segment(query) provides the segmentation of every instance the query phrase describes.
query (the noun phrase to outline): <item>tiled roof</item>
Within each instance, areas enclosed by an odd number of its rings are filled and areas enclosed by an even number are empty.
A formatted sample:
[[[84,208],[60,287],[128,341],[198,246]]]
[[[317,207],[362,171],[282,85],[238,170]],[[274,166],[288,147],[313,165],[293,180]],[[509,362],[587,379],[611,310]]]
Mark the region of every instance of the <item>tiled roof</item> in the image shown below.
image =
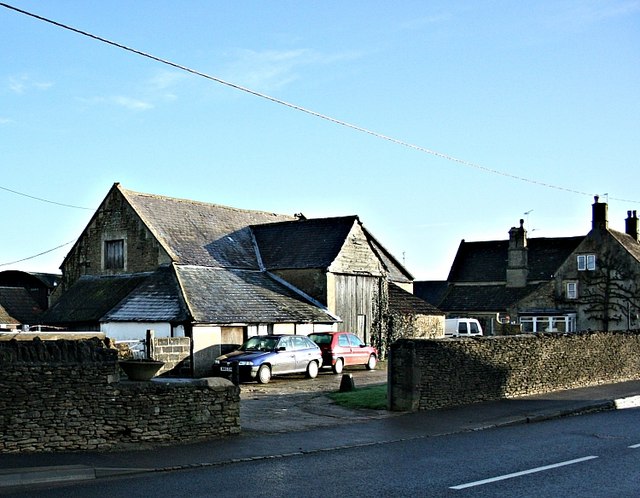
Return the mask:
[[[452,266],[448,279],[449,282],[506,282],[506,276],[509,240],[494,241],[468,242],[462,240]],[[584,236],[576,237],[546,238],[531,238],[527,240],[529,269],[528,278],[531,281],[541,280],[548,281],[559,267],[583,240]]]
[[[256,271],[220,269],[192,266],[176,266],[176,272],[190,310],[195,322],[224,324],[239,323],[331,323],[337,321],[334,317],[275,279],[265,272]]]
[[[150,273],[142,273],[103,277],[91,276],[83,276],[72,285],[57,302],[44,313],[40,323],[52,325],[64,325],[74,323],[80,323],[97,324],[103,316],[113,308],[134,289],[150,275]]]
[[[529,285],[525,287],[515,288],[507,287],[503,284],[496,284],[494,285],[454,285],[449,287],[438,307],[445,312],[449,312],[453,311],[458,312],[484,312],[495,312],[506,311],[510,306],[524,298],[544,284]]]
[[[194,201],[134,192],[118,186],[117,187],[160,242],[174,259],[175,263],[216,267],[258,269],[252,235],[249,226],[295,219],[294,217],[258,211],[245,210]]]
[[[299,268],[328,268],[338,255],[349,233],[358,218],[354,216],[314,219],[303,219],[289,222],[260,225],[252,227],[256,242],[260,250],[260,254],[265,267],[269,270]]]
[[[406,291],[400,287],[390,282],[389,287],[389,308],[394,311],[406,314],[435,315],[444,315],[444,313],[434,306]]]
[[[33,324],[37,323],[42,313],[42,309],[38,305],[25,288],[17,287],[0,287],[0,323],[20,324]]]
[[[166,321],[173,322],[186,320],[188,316],[178,283],[172,268],[163,266],[141,281],[130,294],[129,294],[104,316],[101,321],[154,321],[161,322]]]

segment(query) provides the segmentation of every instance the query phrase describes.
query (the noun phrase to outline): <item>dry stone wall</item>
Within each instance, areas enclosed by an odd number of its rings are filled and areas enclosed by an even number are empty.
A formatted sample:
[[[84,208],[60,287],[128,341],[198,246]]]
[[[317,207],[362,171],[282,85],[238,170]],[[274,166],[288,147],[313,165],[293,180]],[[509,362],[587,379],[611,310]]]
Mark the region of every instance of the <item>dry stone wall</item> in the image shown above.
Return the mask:
[[[640,334],[632,332],[607,333],[590,332],[568,335],[528,335],[435,340],[403,339],[392,344],[388,367],[389,371],[389,404],[391,409],[403,411],[426,410],[594,385],[640,379]]]
[[[116,350],[108,348],[98,339],[79,341],[34,341],[14,341],[0,342],[0,453],[107,450],[145,443],[174,443],[229,436],[240,432],[239,411],[239,388],[224,379],[170,379],[147,382],[120,381]]]

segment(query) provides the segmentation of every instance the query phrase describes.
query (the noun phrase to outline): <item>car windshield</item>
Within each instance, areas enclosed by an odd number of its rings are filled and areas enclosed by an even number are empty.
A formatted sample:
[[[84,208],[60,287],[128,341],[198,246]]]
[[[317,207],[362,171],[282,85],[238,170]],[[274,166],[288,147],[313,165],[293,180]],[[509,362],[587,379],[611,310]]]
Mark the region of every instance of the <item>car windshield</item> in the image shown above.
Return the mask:
[[[329,344],[331,341],[331,335],[327,334],[312,334],[310,335],[309,336],[309,340],[310,339],[317,344]]]
[[[272,351],[276,348],[280,338],[268,337],[264,337],[256,336],[249,339],[242,345],[240,349],[244,351]]]

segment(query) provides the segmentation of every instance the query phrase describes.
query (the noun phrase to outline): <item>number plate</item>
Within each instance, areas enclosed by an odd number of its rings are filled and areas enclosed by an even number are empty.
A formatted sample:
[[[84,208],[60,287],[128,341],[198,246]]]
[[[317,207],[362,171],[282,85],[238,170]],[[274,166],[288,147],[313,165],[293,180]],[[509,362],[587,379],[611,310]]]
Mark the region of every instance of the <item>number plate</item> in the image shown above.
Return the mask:
[[[220,369],[221,372],[232,372],[232,367],[228,366],[221,366]]]

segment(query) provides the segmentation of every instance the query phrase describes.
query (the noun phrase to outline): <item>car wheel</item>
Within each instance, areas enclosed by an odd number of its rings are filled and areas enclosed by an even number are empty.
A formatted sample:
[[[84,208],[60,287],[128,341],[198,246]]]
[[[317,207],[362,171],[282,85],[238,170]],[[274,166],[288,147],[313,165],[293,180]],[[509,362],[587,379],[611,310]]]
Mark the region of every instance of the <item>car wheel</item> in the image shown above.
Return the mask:
[[[261,365],[258,371],[257,375],[257,379],[260,384],[265,384],[269,382],[271,378],[271,370],[269,366],[270,365]]]
[[[369,359],[366,365],[367,370],[371,370],[375,369],[377,362],[376,358],[373,354],[371,355],[370,355]]]
[[[317,377],[319,368],[318,363],[319,362],[313,361],[309,362],[309,363],[307,367],[307,372],[306,370],[307,377],[312,379]]]
[[[339,359],[336,359],[335,365],[333,365],[332,369],[335,374],[340,374],[343,370],[344,363],[342,359],[341,358],[337,358]]]

